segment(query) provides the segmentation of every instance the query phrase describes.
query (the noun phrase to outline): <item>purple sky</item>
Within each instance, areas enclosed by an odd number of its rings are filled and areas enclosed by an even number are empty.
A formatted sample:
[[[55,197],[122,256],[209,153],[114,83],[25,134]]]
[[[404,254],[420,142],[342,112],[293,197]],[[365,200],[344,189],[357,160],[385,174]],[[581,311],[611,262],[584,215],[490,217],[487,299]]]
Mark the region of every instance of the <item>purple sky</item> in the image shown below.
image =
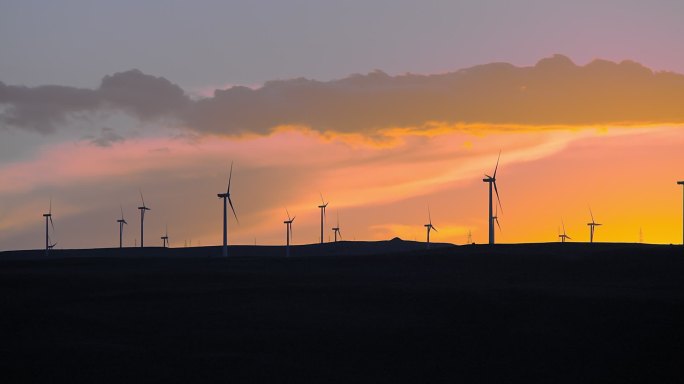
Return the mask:
[[[447,0],[348,0],[154,1],[67,1],[3,0],[0,4],[0,80],[7,84],[39,85],[54,84],[87,87],[95,87],[104,75],[134,68],[170,79],[184,88],[197,90],[230,84],[254,85],[268,80],[303,77],[327,80],[379,69],[391,74],[443,72],[495,61],[504,61],[519,65],[532,65],[541,58],[560,52],[582,65],[598,57],[616,61],[627,59],[635,60],[655,70],[671,70],[684,73],[684,51],[680,48],[684,35],[684,2],[677,0],[632,1],[628,0],[573,1],[525,0],[520,1],[498,0],[459,1]]]

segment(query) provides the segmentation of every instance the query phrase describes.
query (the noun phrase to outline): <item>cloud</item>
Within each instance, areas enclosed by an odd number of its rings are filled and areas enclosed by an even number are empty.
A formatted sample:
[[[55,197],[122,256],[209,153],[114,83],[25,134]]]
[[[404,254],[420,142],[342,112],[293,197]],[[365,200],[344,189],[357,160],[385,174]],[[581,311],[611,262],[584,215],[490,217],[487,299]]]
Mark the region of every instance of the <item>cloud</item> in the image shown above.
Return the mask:
[[[53,133],[59,123],[63,123],[68,115],[97,109],[101,101],[97,91],[61,86],[43,86],[32,88],[20,86],[8,86],[0,81],[0,105],[5,106],[0,111],[0,123],[4,126],[11,126],[41,133]]]
[[[113,129],[108,127],[104,127],[98,136],[92,135],[87,135],[82,138],[86,140],[95,145],[103,147],[109,147],[113,144],[124,140],[124,137],[120,135]]]
[[[52,85],[35,87],[13,86],[0,82],[0,127],[7,126],[46,134],[55,132],[60,126],[65,124],[68,118],[109,109],[120,110],[145,121],[162,118],[173,118],[183,111],[189,104],[189,99],[181,88],[162,77],[156,77],[144,74],[136,69],[103,77],[100,87],[94,90]]]
[[[299,126],[322,132],[355,133],[374,135],[385,129],[403,127],[425,129],[436,123],[456,129],[465,124],[541,127],[580,125],[680,123],[684,121],[684,111],[680,104],[684,97],[684,75],[667,72],[655,72],[633,61],[615,62],[596,60],[584,66],[578,66],[565,56],[557,55],[541,60],[533,67],[518,67],[505,63],[493,63],[442,74],[426,75],[408,74],[392,76],[380,71],[325,82],[302,78],[267,82],[259,88],[237,86],[215,91],[211,97],[192,99],[178,86],[164,78],[151,76],[136,70],[106,76],[97,90],[52,86],[29,88],[0,84],[0,104],[6,106],[0,117],[2,124],[46,133],[52,131],[70,115],[106,108],[122,110],[142,120],[172,119],[194,132],[226,135],[267,134],[282,126]]]

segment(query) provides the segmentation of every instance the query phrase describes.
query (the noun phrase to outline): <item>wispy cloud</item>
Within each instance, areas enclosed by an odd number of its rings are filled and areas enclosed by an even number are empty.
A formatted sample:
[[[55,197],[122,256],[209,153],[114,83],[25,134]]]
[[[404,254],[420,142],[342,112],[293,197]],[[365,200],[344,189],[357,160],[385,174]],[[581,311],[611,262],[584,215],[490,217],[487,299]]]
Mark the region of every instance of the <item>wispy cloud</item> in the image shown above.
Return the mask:
[[[505,176],[513,166],[552,158],[573,143],[586,138],[622,135],[643,130],[612,130],[605,134],[590,130],[579,132],[552,131],[530,134],[500,134],[481,137],[459,132],[448,132],[430,135],[392,130],[392,145],[378,146],[371,142],[349,140],[346,135],[334,136],[313,130],[278,129],[273,135],[235,138],[213,136],[186,138],[140,138],[114,142],[109,147],[95,146],[82,142],[57,144],[44,147],[33,158],[0,166],[0,199],[4,202],[0,212],[0,241],[22,247],[39,246],[38,218],[53,195],[61,245],[78,247],[107,245],[116,239],[111,236],[121,202],[128,217],[135,217],[139,188],[144,189],[146,201],[153,209],[146,221],[150,232],[161,231],[168,223],[178,242],[180,235],[214,245],[220,238],[220,204],[215,195],[225,189],[229,162],[236,161],[232,191],[241,225],[231,224],[231,240],[250,244],[256,235],[260,244],[281,242],[285,206],[298,217],[295,229],[295,242],[313,242],[317,233],[319,190],[331,201],[331,213],[340,210],[345,238],[378,239],[397,235],[412,238],[410,233],[394,228],[372,227],[380,222],[415,227],[419,240],[424,236],[421,227],[426,215],[426,204],[432,203],[433,221],[440,231],[434,240],[462,242],[466,224],[477,237],[479,211],[472,203],[482,196],[480,183],[476,183],[473,193],[453,192],[471,185],[493,166],[499,149],[505,152]],[[508,213],[511,199],[507,178],[502,175],[501,188],[507,188],[504,202]],[[132,220],[127,237],[131,242],[137,234],[137,222]],[[501,223],[510,228],[510,218]],[[26,212],[34,212],[32,220]]]

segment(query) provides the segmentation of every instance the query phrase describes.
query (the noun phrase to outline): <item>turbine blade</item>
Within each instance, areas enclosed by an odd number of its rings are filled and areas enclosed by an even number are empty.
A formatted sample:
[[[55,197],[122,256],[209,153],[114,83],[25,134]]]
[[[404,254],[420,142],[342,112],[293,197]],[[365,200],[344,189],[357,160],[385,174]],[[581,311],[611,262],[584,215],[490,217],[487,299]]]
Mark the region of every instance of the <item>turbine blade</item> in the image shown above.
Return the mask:
[[[293,216],[291,220],[293,222],[295,220],[296,216],[295,214],[294,218]]]
[[[428,206],[429,222],[431,226],[431,214],[429,204]]]
[[[497,187],[496,181],[494,181],[493,184],[497,199],[498,205],[502,210],[502,212],[503,212]],[[497,214],[498,216],[498,213]]]
[[[566,233],[566,231],[564,226],[564,222],[562,218],[563,235],[564,234]]]
[[[141,195],[141,199],[143,204],[141,205],[144,207],[146,207],[144,200],[144,199],[141,189],[139,189],[140,195]]]
[[[239,224],[239,221],[234,208],[232,201],[228,195],[228,201],[237,223]]]
[[[288,220],[292,220],[289,214],[289,212],[286,207],[286,212],[288,219]]]
[[[595,223],[594,216],[593,218],[593,213],[591,209],[591,207],[589,207],[591,217],[592,221],[592,223]]]
[[[338,236],[339,236],[341,240],[342,238],[341,232],[338,228],[337,233],[338,231]]]
[[[123,209],[121,205],[120,204],[121,216],[122,221],[126,222],[125,221],[124,218]]]
[[[53,221],[52,216],[49,216],[49,219],[52,229],[53,234],[55,232],[54,225]]]
[[[50,196],[49,207],[49,214],[51,215],[52,199]]]
[[[495,218],[496,223],[499,228],[500,232],[502,230],[499,222],[498,217]]]
[[[567,237],[565,238],[571,240],[572,238],[571,237],[566,235],[565,237]]]
[[[433,227],[431,223],[430,226],[432,229],[433,230],[436,232],[438,232],[438,231],[434,226]]]
[[[497,160],[494,173],[493,176],[494,179],[496,179],[496,176],[498,168],[499,160],[500,160],[501,150],[500,150]]]
[[[322,205],[325,205],[325,201],[324,200],[321,192],[319,192],[320,198],[321,196]]]
[[[228,184],[227,191],[228,195],[230,193],[230,189],[232,177],[233,162],[231,162],[230,170],[229,175],[229,179]]]

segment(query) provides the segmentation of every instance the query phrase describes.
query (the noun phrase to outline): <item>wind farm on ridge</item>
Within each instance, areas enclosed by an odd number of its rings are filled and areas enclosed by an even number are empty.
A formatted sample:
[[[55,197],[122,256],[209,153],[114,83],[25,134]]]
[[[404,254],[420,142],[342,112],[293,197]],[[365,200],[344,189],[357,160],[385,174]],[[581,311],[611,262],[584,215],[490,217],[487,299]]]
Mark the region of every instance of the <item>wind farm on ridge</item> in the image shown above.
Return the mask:
[[[488,245],[495,245],[495,237],[496,227],[501,228],[499,221],[499,208],[503,212],[496,181],[502,152],[499,152],[492,175],[485,174],[484,182],[488,184]],[[229,222],[228,207],[229,205],[236,224],[240,223],[230,194],[233,170],[232,161],[229,168],[226,192],[217,194],[218,198],[223,200],[223,231],[222,256],[226,258],[229,254],[228,239],[228,226]],[[44,214],[45,222],[45,252],[46,256],[56,246],[55,235],[55,229],[52,212],[52,198],[50,198],[48,213]],[[319,192],[321,202],[317,207],[320,211],[320,232],[319,239],[321,245],[325,243],[325,237],[326,209],[330,203],[325,201],[323,194]],[[140,211],[140,247],[144,249],[144,225],[145,213],[151,210],[145,203],[143,192],[139,190],[141,205],[136,208]],[[293,238],[292,225],[296,216],[290,217],[289,213],[286,208],[287,219],[283,222],[286,226],[285,256],[291,256],[290,246]],[[594,243],[596,228],[604,224],[595,221],[593,211],[590,206],[589,210],[591,221],[587,225],[589,229],[588,243]],[[430,250],[430,235],[431,231],[439,232],[432,224],[431,213],[428,206],[428,223],[424,225],[426,232],[425,248]],[[123,207],[120,207],[121,218],[116,220],[119,225],[119,248],[123,248],[124,225],[128,224],[124,218]],[[558,230],[558,239],[562,243],[573,239],[566,233],[564,220],[561,219],[562,233]],[[341,240],[338,210],[336,226],[331,228],[334,236],[334,243],[338,243],[338,236]],[[166,225],[164,233],[160,238],[162,242],[162,248],[170,247],[168,232],[168,225]],[[471,236],[469,231],[467,244],[471,243]],[[684,185],[683,181],[678,181],[677,185]],[[684,227],[684,213],[683,215],[683,229]],[[683,231],[683,244],[684,242],[684,229]],[[640,228],[640,239],[642,234]]]

